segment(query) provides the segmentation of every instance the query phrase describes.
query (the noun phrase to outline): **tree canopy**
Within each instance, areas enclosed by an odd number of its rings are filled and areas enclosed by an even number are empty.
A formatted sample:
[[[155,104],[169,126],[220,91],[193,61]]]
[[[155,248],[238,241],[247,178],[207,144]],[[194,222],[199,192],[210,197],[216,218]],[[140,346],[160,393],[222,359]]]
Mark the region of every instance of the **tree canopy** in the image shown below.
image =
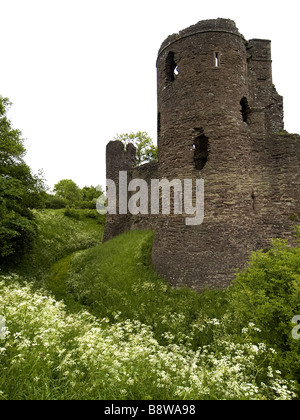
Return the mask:
[[[147,162],[152,161],[157,161],[157,147],[154,145],[152,140],[149,135],[145,132],[140,131],[136,133],[131,132],[131,133],[118,134],[114,139],[122,142],[126,147],[129,143],[133,144],[136,148],[137,164],[140,165]]]
[[[93,186],[86,186],[81,189],[73,180],[69,179],[63,179],[58,182],[54,187],[53,191],[54,195],[48,194],[48,198],[46,203],[46,207],[51,208],[64,208],[68,206],[74,207],[80,209],[96,209],[96,204],[97,200],[103,193],[101,185],[97,187]]]
[[[45,189],[44,180],[38,175],[32,174],[31,170],[24,160],[26,152],[21,131],[12,127],[12,124],[6,115],[12,103],[8,99],[0,96],[0,260],[14,254],[21,254],[32,241],[35,231],[35,224],[33,214],[31,209],[43,206],[43,202]]]
[[[79,200],[82,198],[82,194],[80,189],[76,183],[70,179],[64,179],[60,181],[54,186],[54,191],[58,197],[66,199],[69,202],[74,202]]]

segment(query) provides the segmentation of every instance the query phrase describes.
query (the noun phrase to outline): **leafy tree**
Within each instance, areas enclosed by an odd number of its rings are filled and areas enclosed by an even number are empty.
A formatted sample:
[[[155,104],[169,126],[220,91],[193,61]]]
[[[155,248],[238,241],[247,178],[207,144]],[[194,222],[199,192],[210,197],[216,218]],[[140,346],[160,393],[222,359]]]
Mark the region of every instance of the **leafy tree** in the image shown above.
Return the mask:
[[[43,201],[46,187],[45,187],[43,178],[39,175],[33,175],[28,165],[24,162],[24,158],[26,151],[21,131],[13,128],[11,122],[7,117],[7,112],[11,104],[9,100],[0,96],[0,259],[2,260],[11,255],[21,254],[32,242],[35,232],[36,227],[32,211],[30,209],[43,206]]]
[[[78,185],[73,181],[70,179],[64,179],[60,181],[54,186],[54,191],[58,197],[62,198],[67,200],[69,204],[70,204],[74,203],[82,198],[82,194],[80,189]]]
[[[82,192],[82,197],[83,201],[90,201],[97,200],[99,196],[103,194],[101,187],[96,187],[92,186],[88,187],[86,186],[81,190]]]
[[[70,179],[65,179],[58,182],[54,187],[55,196],[48,194],[48,196],[46,204],[47,208],[51,208],[56,209],[70,207],[82,209],[96,209],[96,203],[99,196],[103,194],[102,188],[100,186],[98,187],[91,186],[89,187],[85,186],[84,188],[80,189],[76,183]]]
[[[137,164],[140,165],[140,164],[154,160],[155,162],[157,159],[157,147],[154,145],[152,140],[146,132],[140,132],[134,133],[127,133],[119,135],[119,133],[113,140],[118,140],[122,142],[126,146],[131,142],[136,148]]]

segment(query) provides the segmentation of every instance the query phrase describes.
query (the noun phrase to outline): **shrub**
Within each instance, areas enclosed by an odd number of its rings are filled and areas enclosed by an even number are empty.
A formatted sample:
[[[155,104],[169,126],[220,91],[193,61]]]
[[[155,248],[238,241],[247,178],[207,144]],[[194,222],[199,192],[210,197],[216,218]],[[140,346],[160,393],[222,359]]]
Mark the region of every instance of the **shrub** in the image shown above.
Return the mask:
[[[67,206],[64,212],[64,215],[68,217],[72,218],[76,220],[81,220],[81,215],[80,211],[79,211],[74,208]]]
[[[65,198],[58,197],[58,196],[48,194],[45,205],[47,209],[61,209],[66,208],[68,202],[67,201]]]
[[[267,343],[277,349],[281,355],[279,362],[282,368],[292,376],[300,380],[300,342],[292,338],[292,320],[295,315],[300,315],[300,247],[289,247],[285,240],[274,240],[272,248],[266,252],[260,251],[253,253],[248,269],[238,274],[231,289],[231,313],[235,314],[235,325],[243,325],[246,321],[255,323],[261,331],[260,337]]]
[[[75,208],[82,209],[88,209],[92,210],[96,209],[96,202],[94,201],[86,201],[80,200],[82,201],[76,201],[74,204]]]

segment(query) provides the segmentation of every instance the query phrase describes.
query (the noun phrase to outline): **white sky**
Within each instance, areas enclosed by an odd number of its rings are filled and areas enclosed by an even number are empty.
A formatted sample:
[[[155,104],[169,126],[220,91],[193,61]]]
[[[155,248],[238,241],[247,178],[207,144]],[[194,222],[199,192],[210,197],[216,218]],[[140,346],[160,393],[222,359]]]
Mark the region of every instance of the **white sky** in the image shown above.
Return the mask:
[[[273,80],[279,94],[284,96],[285,114],[285,127],[289,132],[300,133],[300,119],[298,114],[299,76],[300,61],[298,49],[299,35],[299,0],[254,0],[250,1],[234,0],[158,0],[0,0],[0,29],[1,33],[0,66],[0,95],[7,97],[14,103],[9,115],[15,128],[22,130],[27,150],[26,160],[34,172],[43,168],[50,188],[62,178],[73,179],[80,187],[99,184],[105,187],[105,146],[117,134],[134,131],[147,131],[156,144],[157,107],[156,102],[156,58],[160,46],[167,36],[204,19],[225,18],[233,19],[246,39],[261,38],[272,40]]]

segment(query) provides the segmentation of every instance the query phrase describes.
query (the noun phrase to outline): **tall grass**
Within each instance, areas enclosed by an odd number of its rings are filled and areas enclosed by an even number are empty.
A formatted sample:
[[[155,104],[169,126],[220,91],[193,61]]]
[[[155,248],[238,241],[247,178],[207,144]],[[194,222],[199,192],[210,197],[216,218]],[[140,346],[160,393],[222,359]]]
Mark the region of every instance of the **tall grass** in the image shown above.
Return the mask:
[[[26,256],[21,264],[11,268],[9,273],[0,272],[0,315],[5,316],[7,329],[0,340],[0,399],[294,399],[298,390],[295,383],[299,343],[286,337],[290,334],[289,316],[299,308],[300,248],[290,248],[283,242],[274,243],[274,248],[267,253],[259,252],[253,255],[249,269],[239,274],[232,287],[223,291],[208,290],[200,294],[186,288],[172,289],[151,267],[152,231],[132,231],[102,244],[103,225],[99,225],[96,220],[81,215],[75,219],[58,211],[37,212],[39,235],[32,253]],[[280,345],[276,344],[276,334],[280,334]],[[268,333],[268,324],[272,330]]]
[[[4,337],[2,332],[0,342],[0,399],[20,400],[115,399],[289,399],[294,397],[294,384],[282,378],[281,373],[272,368],[272,358],[275,351],[264,344],[253,345],[247,342],[236,344],[227,341],[225,337],[215,335],[215,342],[208,346],[204,346],[194,351],[187,345],[160,345],[154,337],[151,328],[136,321],[116,322],[112,324],[106,319],[98,320],[86,312],[68,315],[64,304],[56,301],[43,291],[34,291],[30,285],[19,286],[12,278],[4,277],[0,283],[0,308],[7,321]],[[222,332],[222,325],[214,320],[202,328],[213,327],[218,333]]]
[[[84,210],[78,220],[64,216],[64,210],[41,210],[34,212],[35,219],[38,226],[38,231],[31,251],[23,256],[21,260],[15,262],[9,266],[0,268],[0,272],[13,272],[41,283],[45,277],[47,277],[50,269],[54,263],[76,251],[89,248],[101,243],[103,235],[104,228],[103,224],[99,224],[96,219],[84,216]]]
[[[154,271],[151,265],[151,251],[153,240],[153,232],[141,231],[130,231],[104,244],[77,253],[72,260],[68,275],[68,281],[69,289],[77,301],[87,306],[94,315],[100,317],[106,317],[112,320],[118,319],[124,321],[128,319],[136,320],[153,328],[155,336],[162,344],[166,344],[168,341],[164,333],[172,333],[179,343],[187,340],[193,322],[205,319],[222,317],[226,309],[226,291],[209,291],[199,294],[187,288],[173,289]],[[202,334],[200,342],[196,341],[195,346],[206,343],[205,334]]]

